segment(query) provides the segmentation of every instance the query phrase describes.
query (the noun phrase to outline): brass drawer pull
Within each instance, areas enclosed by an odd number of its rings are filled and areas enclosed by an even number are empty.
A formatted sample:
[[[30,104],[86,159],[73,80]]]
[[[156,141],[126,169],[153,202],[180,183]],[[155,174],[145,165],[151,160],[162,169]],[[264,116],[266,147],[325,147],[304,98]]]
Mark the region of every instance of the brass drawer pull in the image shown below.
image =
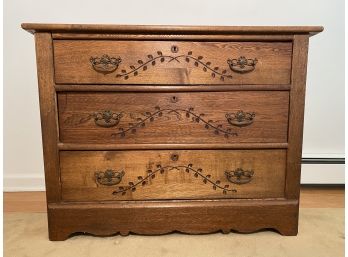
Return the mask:
[[[227,62],[228,63],[231,70],[238,73],[246,73],[250,72],[254,70],[256,65],[258,61],[255,57],[255,59],[247,59],[246,57],[242,56],[241,56],[237,59],[228,59]]]
[[[254,171],[250,170],[244,170],[241,168],[237,168],[236,170],[230,171],[225,171],[225,174],[227,178],[231,183],[238,184],[245,184],[250,182],[251,181],[254,174]]]
[[[120,57],[109,57],[109,56],[105,54],[106,55],[102,55],[102,57],[92,57],[91,56],[90,61],[94,70],[101,73],[106,74],[114,72],[118,67],[121,62],[122,61]]]
[[[240,110],[235,113],[228,113],[225,115],[229,124],[240,127],[247,126],[253,123],[254,122],[255,114],[254,112],[248,113],[250,112],[245,112],[241,110]]]
[[[120,113],[115,113],[109,110],[106,110],[102,112],[98,112],[94,114],[94,120],[96,125],[102,127],[108,128],[109,127],[113,127],[117,125],[122,117],[122,114]]]
[[[122,179],[122,178],[125,174],[125,172],[124,171],[120,171],[120,172],[109,169],[104,172],[95,172],[95,175],[96,183],[107,186],[112,186],[120,183]]]

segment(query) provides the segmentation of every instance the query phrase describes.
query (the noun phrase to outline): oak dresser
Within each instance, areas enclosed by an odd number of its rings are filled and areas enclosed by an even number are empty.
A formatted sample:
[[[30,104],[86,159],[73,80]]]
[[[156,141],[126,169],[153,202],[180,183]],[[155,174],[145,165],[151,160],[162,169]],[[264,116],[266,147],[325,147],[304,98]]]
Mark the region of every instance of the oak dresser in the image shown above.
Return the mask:
[[[299,194],[308,38],[324,29],[320,27],[225,27],[169,26],[72,25],[54,24],[22,24],[22,28],[35,34],[48,215],[49,240],[63,240],[76,232],[98,235],[127,234],[162,234],[174,231],[196,234],[221,231],[227,233],[231,231],[250,232],[268,228],[277,230],[284,235],[296,235],[298,229]]]

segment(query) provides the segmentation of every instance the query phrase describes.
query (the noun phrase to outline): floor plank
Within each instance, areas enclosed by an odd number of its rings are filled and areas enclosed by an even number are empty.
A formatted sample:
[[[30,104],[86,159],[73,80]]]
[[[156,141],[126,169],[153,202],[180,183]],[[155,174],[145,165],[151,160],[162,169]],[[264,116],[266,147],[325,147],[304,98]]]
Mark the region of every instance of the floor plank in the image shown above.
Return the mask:
[[[301,189],[300,208],[344,208],[344,203],[345,191],[343,186],[335,187],[331,186],[327,187],[309,186],[302,186]],[[46,212],[46,207],[45,192],[4,192],[4,212]]]

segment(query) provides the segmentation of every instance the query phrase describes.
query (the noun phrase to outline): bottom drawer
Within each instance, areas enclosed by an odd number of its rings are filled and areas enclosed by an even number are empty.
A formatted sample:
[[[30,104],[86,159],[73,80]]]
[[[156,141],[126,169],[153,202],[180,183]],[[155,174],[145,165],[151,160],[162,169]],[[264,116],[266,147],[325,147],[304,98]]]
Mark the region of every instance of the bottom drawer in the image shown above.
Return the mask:
[[[123,200],[177,199],[205,199],[228,198],[284,198],[286,150],[157,150],[133,151],[60,151],[60,160],[62,191],[62,201],[90,201]]]

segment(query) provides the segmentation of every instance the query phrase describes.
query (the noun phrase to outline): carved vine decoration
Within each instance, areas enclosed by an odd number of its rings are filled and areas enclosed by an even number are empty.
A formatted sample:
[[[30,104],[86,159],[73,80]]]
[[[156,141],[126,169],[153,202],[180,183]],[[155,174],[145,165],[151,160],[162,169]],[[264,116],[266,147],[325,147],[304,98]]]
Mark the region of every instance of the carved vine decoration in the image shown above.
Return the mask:
[[[152,169],[147,170],[147,174],[145,177],[139,176],[138,177],[136,182],[129,182],[128,186],[119,186],[117,190],[116,190],[111,193],[115,195],[119,194],[124,195],[129,191],[133,191],[132,192],[136,191],[138,186],[144,186],[148,184],[149,179],[154,179],[157,173],[164,174],[165,170],[169,171],[176,170],[180,171],[183,170],[188,173],[192,172],[196,178],[201,178],[204,184],[211,183],[213,190],[218,190],[216,189],[222,190],[223,195],[228,193],[226,192],[237,192],[237,189],[231,189],[229,184],[222,186],[220,180],[215,181],[211,179],[211,174],[206,174],[208,175],[203,174],[203,170],[200,168],[194,169],[193,164],[173,166],[166,166],[162,167],[159,163],[154,170],[150,170]]]
[[[215,125],[213,120],[208,120],[208,121],[203,118],[205,115],[204,113],[198,114],[194,113],[194,108],[191,107],[187,109],[178,109],[166,108],[162,109],[157,105],[154,112],[146,112],[142,114],[144,118],[139,117],[135,118],[136,122],[134,123],[128,123],[128,127],[119,127],[117,132],[112,133],[111,136],[116,137],[116,136],[125,137],[126,133],[130,133],[135,134],[139,128],[145,127],[146,123],[155,121],[155,118],[159,118],[163,116],[164,113],[169,114],[175,114],[180,120],[182,116],[181,113],[184,113],[186,118],[191,118],[192,122],[198,123],[202,123],[205,129],[212,129],[215,135],[223,134],[227,138],[230,136],[238,136],[239,133],[233,132],[231,128],[224,128],[222,124]],[[73,115],[69,117],[64,121],[66,124],[75,125],[80,124],[86,122],[92,118],[95,118],[98,113],[94,113],[96,114],[91,114],[87,117],[82,117],[82,118],[77,115]],[[117,117],[121,118],[124,115],[120,112]]]
[[[138,60],[138,66],[130,65],[130,71],[124,70],[126,69],[121,70],[121,73],[116,74],[116,77],[123,77],[124,79],[128,79],[130,75],[137,76],[140,70],[146,71],[149,65],[154,66],[157,64],[157,59],[161,63],[165,62],[169,63],[173,61],[180,63],[180,59],[184,59],[188,64],[191,60],[194,64],[194,66],[198,67],[201,66],[204,72],[211,72],[211,76],[214,78],[220,75],[220,80],[223,81],[227,78],[232,78],[232,75],[227,74],[227,69],[220,69],[220,67],[211,67],[212,62],[203,62],[203,56],[196,57],[192,56],[193,52],[191,51],[184,55],[173,56],[169,55],[163,55],[162,51],[157,51],[157,56],[150,55],[152,54],[147,55],[148,61]]]

